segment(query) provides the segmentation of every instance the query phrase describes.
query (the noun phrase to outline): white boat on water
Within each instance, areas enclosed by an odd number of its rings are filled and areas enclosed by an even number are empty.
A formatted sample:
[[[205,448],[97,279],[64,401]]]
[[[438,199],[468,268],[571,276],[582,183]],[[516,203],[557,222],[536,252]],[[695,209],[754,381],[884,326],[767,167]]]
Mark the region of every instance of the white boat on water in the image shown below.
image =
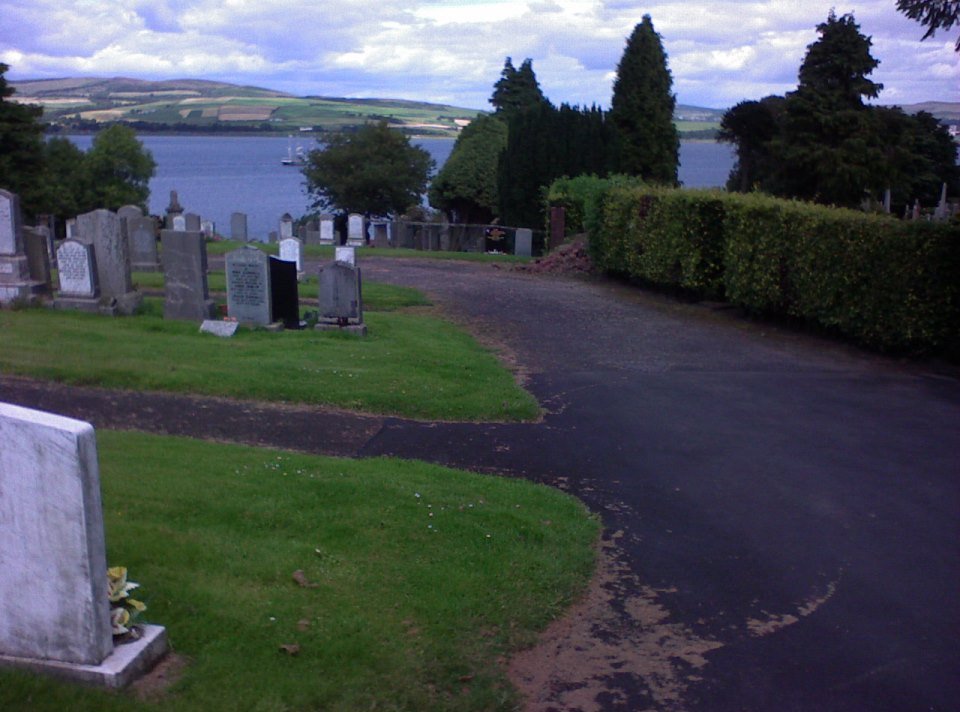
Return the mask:
[[[281,164],[287,166],[301,166],[306,164],[307,160],[307,153],[303,147],[304,146],[298,144],[294,150],[292,144],[288,146],[288,151],[287,156],[281,159]]]

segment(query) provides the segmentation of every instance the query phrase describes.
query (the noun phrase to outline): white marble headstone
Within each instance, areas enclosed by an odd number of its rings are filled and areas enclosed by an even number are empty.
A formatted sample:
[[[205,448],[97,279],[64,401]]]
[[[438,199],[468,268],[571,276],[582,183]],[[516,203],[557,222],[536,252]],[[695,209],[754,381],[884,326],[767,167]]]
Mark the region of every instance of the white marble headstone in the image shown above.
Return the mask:
[[[94,275],[94,258],[92,246],[83,244],[73,239],[68,239],[63,242],[57,250],[58,273],[60,285],[60,291],[63,296],[73,296],[90,298],[96,296],[96,281]]]
[[[355,267],[356,265],[356,251],[354,247],[350,246],[337,246],[335,249],[335,262],[348,264]]]
[[[280,240],[279,245],[279,256],[281,260],[288,261],[296,263],[298,272],[303,272],[302,261],[302,241],[297,238],[288,237]]]

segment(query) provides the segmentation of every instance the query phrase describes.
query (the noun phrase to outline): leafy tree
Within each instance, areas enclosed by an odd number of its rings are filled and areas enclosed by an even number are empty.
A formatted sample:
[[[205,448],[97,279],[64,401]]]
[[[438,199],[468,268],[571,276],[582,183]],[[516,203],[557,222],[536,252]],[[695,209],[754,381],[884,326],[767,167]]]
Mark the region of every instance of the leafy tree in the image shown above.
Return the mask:
[[[954,24],[960,24],[960,1],[956,0],[897,0],[897,10],[928,28],[922,38],[924,40],[933,36],[937,29],[949,30]],[[960,52],[960,37],[955,43],[955,50]]]
[[[96,201],[87,169],[86,154],[67,138],[55,137],[47,141],[43,150],[45,168],[41,185],[41,195],[37,202],[42,208],[42,212],[56,216],[60,221],[97,208]]]
[[[436,164],[426,150],[411,145],[408,137],[390,128],[385,121],[363,125],[354,132],[336,134],[323,140],[323,148],[311,151],[302,172],[306,179],[307,190],[313,198],[313,207],[326,209],[333,207],[345,212],[355,212],[367,215],[395,215],[418,203],[427,186],[428,176]]]
[[[11,100],[15,90],[9,86],[4,76],[10,66],[0,62],[0,187],[18,194],[23,212],[34,216],[38,211],[38,201],[42,194],[43,149],[43,128],[40,122],[42,107],[20,104]]]
[[[149,194],[149,182],[155,171],[156,164],[151,154],[137,138],[134,130],[126,126],[116,124],[98,133],[85,159],[85,175],[94,207],[115,210],[126,204],[138,205],[146,211]]]
[[[541,90],[532,67],[532,60],[528,58],[523,61],[519,70],[514,68],[511,57],[507,57],[500,78],[494,85],[494,91],[489,101],[495,108],[496,113],[509,115],[532,108],[537,108],[549,103]]]
[[[507,123],[496,115],[483,115],[471,122],[460,134],[447,161],[431,183],[429,197],[431,205],[447,212],[451,221],[467,223],[488,223],[499,213],[499,199],[497,175],[499,158],[507,143]]]
[[[619,171],[662,183],[674,184],[677,180],[679,138],[673,120],[675,97],[671,92],[672,82],[660,36],[655,32],[650,15],[644,15],[641,23],[635,26],[617,68],[617,77],[614,84],[610,115],[619,137]]]

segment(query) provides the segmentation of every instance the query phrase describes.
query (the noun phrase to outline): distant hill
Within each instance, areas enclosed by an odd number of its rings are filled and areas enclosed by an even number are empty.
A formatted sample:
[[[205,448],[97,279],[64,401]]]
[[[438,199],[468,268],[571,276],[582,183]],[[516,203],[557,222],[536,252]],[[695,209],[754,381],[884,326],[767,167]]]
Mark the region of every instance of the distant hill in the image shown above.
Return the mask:
[[[916,104],[906,105],[899,106],[907,113],[914,114],[920,111],[924,111],[938,118],[941,122],[955,124],[960,123],[960,102],[944,102],[930,101]]]
[[[382,119],[409,133],[452,136],[479,114],[477,110],[423,102],[388,99],[357,99],[296,96],[263,88],[196,79],[153,81],[118,77],[109,79],[84,78],[14,81],[8,82],[15,90],[14,101],[43,105],[45,122],[66,129],[88,129],[107,121],[123,121],[141,130],[230,131],[320,132],[341,130]]]

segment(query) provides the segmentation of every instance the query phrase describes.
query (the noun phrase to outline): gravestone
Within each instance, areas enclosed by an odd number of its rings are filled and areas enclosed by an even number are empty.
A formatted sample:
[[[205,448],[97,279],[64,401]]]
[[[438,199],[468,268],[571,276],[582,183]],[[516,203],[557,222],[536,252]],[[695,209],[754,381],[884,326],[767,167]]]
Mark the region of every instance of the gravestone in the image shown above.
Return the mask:
[[[142,302],[142,295],[134,290],[131,275],[131,264],[128,243],[119,217],[114,213],[104,209],[98,209],[77,217],[77,239],[83,243],[93,245],[102,304],[104,313],[132,315]]]
[[[209,298],[207,278],[207,263],[206,246],[200,231],[178,231],[162,230],[161,236],[164,258],[164,278],[165,290],[164,319],[172,319],[200,321],[213,318],[216,311],[215,303]]]
[[[281,260],[292,262],[296,264],[296,270],[298,274],[302,274],[303,270],[302,259],[302,252],[303,244],[301,240],[297,238],[289,237],[280,240],[279,245],[279,256]]]
[[[213,238],[215,233],[215,223],[209,220],[205,220],[201,222],[200,230],[203,236],[208,239]]]
[[[173,215],[171,221],[172,227],[171,229],[177,231],[186,231],[187,227],[186,228],[187,222],[185,215]]]
[[[298,275],[295,263],[270,256],[269,260],[270,272],[270,293],[273,322],[281,322],[286,329],[300,329],[298,283]]]
[[[201,217],[194,213],[185,213],[184,215],[185,231],[194,232],[199,232],[201,229]]]
[[[356,248],[349,246],[339,246],[335,248],[335,262],[347,264],[351,266],[356,266]]]
[[[321,215],[319,221],[319,240],[321,245],[333,245],[338,243],[335,237],[334,224],[334,217],[331,215]]]
[[[170,190],[170,202],[165,212],[165,219],[164,224],[167,229],[176,229],[174,221],[174,217],[182,216],[184,209],[179,203],[177,193],[175,190]]]
[[[143,211],[139,206],[133,205],[126,205],[121,207],[116,211],[119,218],[129,225],[129,222],[134,219],[143,217]]]
[[[387,222],[377,222],[372,225],[373,236],[372,237],[372,246],[377,247],[386,248],[390,247],[389,236],[389,227]]]
[[[55,308],[66,309],[75,309],[92,312],[99,311],[99,291],[93,245],[84,244],[74,239],[67,239],[59,247],[57,252],[59,287],[59,293],[54,302]]]
[[[0,306],[21,302],[31,302],[36,300],[43,291],[43,284],[31,278],[30,267],[25,249],[19,202],[19,196],[6,190],[0,190]]]
[[[360,268],[336,260],[333,264],[322,266],[319,271],[319,310],[316,328],[322,330],[342,330],[364,336],[367,332],[363,319],[361,279]]]
[[[47,235],[40,231],[29,227],[23,227],[24,248],[27,258],[29,275],[32,281],[39,283],[38,293],[49,295],[52,289],[50,260],[47,249]]]
[[[75,239],[76,235],[76,218],[70,218],[65,220],[65,239]]]
[[[414,249],[413,233],[410,224],[402,220],[397,220],[392,224],[393,243],[395,247],[401,248]]]
[[[285,213],[280,219],[279,228],[279,239],[293,238],[293,218],[289,213]]]
[[[247,220],[247,214],[234,211],[231,215],[230,227],[231,225],[231,240],[244,242],[248,241]]]
[[[157,226],[156,219],[151,216],[142,216],[127,219],[127,228],[131,257],[131,267],[133,271],[155,272],[160,271],[161,267],[157,247]]]
[[[115,688],[123,687],[166,652],[166,635],[163,627],[143,625],[141,639],[114,649],[108,599],[106,554],[95,431],[88,423],[0,402],[0,520],[3,524],[0,549],[3,574],[0,578],[0,666],[21,668]]]
[[[514,254],[518,256],[532,257],[532,230],[527,228],[518,228],[515,233]]]
[[[228,315],[242,323],[266,326],[273,322],[269,263],[267,255],[254,247],[245,246],[226,254],[226,271]]]
[[[315,217],[302,225],[298,232],[298,237],[300,237],[305,245],[315,245],[320,244],[319,222]]]
[[[205,320],[201,323],[200,330],[201,333],[208,333],[223,338],[229,338],[235,335],[239,323],[235,321],[217,320]]]
[[[364,216],[357,214],[349,214],[348,219],[347,246],[363,246],[366,242],[365,223]]]

